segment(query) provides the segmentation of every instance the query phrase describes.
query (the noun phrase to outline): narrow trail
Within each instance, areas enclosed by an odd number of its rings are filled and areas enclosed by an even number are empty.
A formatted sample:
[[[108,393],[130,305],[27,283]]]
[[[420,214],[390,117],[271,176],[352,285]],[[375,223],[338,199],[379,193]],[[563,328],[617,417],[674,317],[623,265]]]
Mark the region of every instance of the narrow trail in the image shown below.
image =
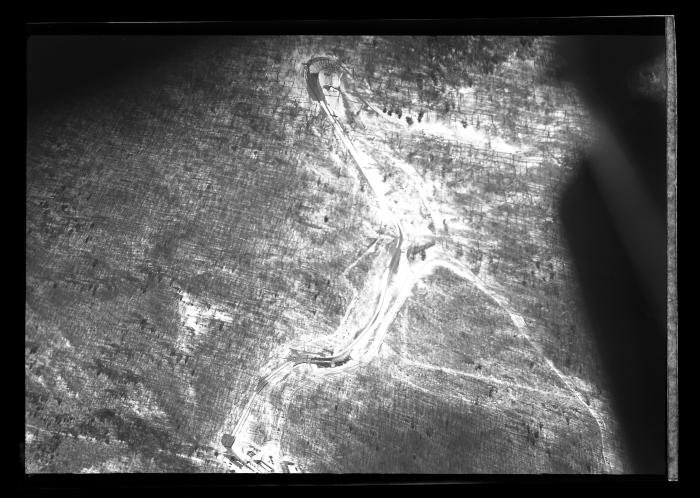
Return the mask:
[[[598,426],[604,471],[609,472],[611,451],[605,436],[605,424],[601,415],[587,402],[568,376],[562,373],[527,334],[525,320],[511,308],[506,298],[488,285],[463,264],[441,250],[439,246],[433,246],[427,261],[415,262],[408,260],[405,244],[407,239],[402,222],[390,208],[381,188],[381,176],[373,165],[372,158],[356,148],[327,102],[324,87],[330,92],[333,85],[323,85],[319,78],[321,73],[328,75],[349,74],[349,70],[335,61],[323,57],[312,59],[304,65],[304,77],[309,94],[319,105],[332,125],[335,135],[351,156],[362,178],[366,181],[375,197],[381,214],[395,229],[395,244],[389,265],[382,274],[378,299],[373,313],[365,325],[357,330],[348,344],[337,352],[329,354],[291,352],[282,362],[267,375],[261,378],[239,417],[232,434],[235,441],[245,426],[254,404],[263,391],[280,383],[299,365],[315,365],[314,375],[333,375],[351,370],[370,361],[376,356],[393,321],[410,295],[416,282],[439,268],[445,268],[468,281],[505,311],[523,339],[534,349],[564,386],[586,409]],[[409,163],[392,164],[402,170],[416,186],[422,204],[429,213],[435,224],[435,228],[439,230],[438,220],[442,219],[438,210],[425,198],[430,189],[419,181],[421,177]],[[285,423],[288,406],[284,406],[278,423]],[[376,241],[350,266],[353,266],[375,246]],[[362,100],[363,104],[381,116],[380,112]],[[554,395],[548,391],[529,388],[534,391],[549,395]],[[338,329],[344,326],[349,314],[348,310]],[[294,389],[294,394],[305,384],[303,380],[301,385]],[[506,381],[490,379],[498,385]],[[280,435],[282,431],[278,427],[274,434]],[[454,371],[458,375],[467,375],[463,372]]]

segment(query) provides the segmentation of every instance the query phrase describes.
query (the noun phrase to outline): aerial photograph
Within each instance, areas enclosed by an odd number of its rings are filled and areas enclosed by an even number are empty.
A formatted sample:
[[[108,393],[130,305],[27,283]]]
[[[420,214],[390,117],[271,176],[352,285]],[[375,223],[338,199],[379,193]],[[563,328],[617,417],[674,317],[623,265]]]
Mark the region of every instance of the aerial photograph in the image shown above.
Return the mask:
[[[25,419],[23,463],[26,474],[147,473],[460,474],[667,474],[667,144],[668,46],[662,35],[622,38],[490,35],[204,35],[200,36],[38,35],[27,36],[27,83],[25,241]]]

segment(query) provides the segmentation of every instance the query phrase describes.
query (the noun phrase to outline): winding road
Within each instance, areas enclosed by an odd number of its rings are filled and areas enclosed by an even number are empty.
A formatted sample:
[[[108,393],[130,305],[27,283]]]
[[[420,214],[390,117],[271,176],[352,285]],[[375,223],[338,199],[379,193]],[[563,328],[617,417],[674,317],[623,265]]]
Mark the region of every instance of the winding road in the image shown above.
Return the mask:
[[[609,469],[610,450],[604,435],[605,425],[601,415],[587,403],[568,377],[559,371],[527,334],[524,319],[511,309],[506,298],[496,292],[463,264],[442,250],[439,245],[431,246],[424,261],[412,261],[407,256],[406,243],[408,239],[402,222],[390,208],[380,186],[381,177],[372,167],[372,159],[355,147],[335,113],[330,109],[326,93],[343,92],[341,85],[332,83],[341,81],[341,76],[349,77],[349,71],[342,64],[329,58],[317,57],[304,64],[303,74],[309,95],[318,103],[332,125],[336,136],[353,159],[359,173],[372,190],[382,215],[394,229],[392,257],[380,280],[380,286],[374,310],[367,322],[354,333],[351,340],[340,350],[331,354],[292,351],[287,358],[277,360],[280,364],[260,380],[244,408],[233,431],[234,441],[245,426],[255,401],[264,390],[281,382],[299,365],[314,365],[320,374],[337,373],[369,361],[376,356],[392,322],[411,293],[414,283],[442,266],[473,284],[506,312],[522,337],[534,348],[560,380],[586,408],[598,425],[600,431],[602,454],[605,470]],[[421,185],[417,185],[421,204],[430,212],[436,227],[438,212],[425,197],[426,189]],[[421,176],[415,171],[404,171],[414,167],[404,163],[399,166],[412,182],[416,183]],[[363,106],[382,116],[383,115],[363,100]]]

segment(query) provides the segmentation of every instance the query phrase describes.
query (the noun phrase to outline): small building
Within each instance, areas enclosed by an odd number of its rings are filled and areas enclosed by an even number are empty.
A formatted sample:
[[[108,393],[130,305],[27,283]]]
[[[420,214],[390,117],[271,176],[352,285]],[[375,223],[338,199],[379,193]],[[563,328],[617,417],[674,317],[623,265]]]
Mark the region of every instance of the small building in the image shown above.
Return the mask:
[[[282,468],[284,473],[301,473],[301,472],[294,462],[287,461],[283,461],[282,464]]]
[[[230,453],[223,454],[231,467],[232,466],[238,469],[240,469],[243,467],[244,463],[234,455]]]
[[[254,460],[255,463],[266,472],[273,472],[274,470],[272,467],[262,460]]]

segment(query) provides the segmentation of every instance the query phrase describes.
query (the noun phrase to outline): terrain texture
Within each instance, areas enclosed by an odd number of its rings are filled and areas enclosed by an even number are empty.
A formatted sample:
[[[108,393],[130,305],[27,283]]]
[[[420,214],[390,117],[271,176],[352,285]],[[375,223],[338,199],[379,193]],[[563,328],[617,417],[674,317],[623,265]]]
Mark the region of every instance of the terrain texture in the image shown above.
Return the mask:
[[[76,96],[32,113],[28,118],[26,216],[26,440],[26,472],[238,472],[625,473],[625,459],[555,213],[558,198],[579,152],[591,140],[591,127],[573,89],[557,80],[550,40],[541,38],[477,37],[203,37],[114,86]]]

